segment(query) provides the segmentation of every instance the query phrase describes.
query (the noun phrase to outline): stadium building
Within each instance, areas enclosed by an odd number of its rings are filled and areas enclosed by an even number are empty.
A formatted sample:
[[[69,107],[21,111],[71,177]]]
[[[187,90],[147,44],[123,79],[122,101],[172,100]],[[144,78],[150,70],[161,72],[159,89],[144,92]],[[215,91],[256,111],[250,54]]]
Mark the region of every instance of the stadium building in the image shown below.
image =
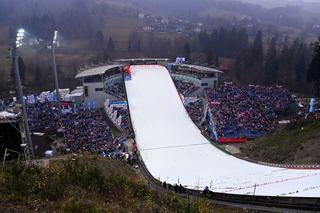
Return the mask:
[[[176,81],[186,82],[194,85],[197,89],[190,94],[190,96],[195,96],[202,97],[205,88],[216,88],[219,80],[219,75],[223,72],[216,69],[196,65],[172,63],[169,63],[169,59],[163,58],[143,58],[139,59],[124,59],[114,60],[114,64],[110,65],[101,66],[84,70],[77,74],[75,78],[81,80],[83,91],[83,102],[86,104],[94,103],[97,108],[102,108],[106,99],[112,100],[121,100],[125,99],[125,94],[123,82],[124,82],[123,73],[123,68],[127,66],[139,64],[157,64],[166,66],[171,73],[172,78]]]

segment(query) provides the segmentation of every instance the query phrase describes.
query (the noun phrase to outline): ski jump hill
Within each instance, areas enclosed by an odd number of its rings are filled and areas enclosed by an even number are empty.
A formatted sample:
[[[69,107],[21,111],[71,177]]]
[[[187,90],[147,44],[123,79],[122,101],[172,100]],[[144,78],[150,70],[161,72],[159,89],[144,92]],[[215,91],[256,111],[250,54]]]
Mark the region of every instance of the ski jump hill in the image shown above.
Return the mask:
[[[320,197],[320,170],[312,169],[307,170],[270,167],[242,160],[228,154],[222,151],[210,143],[192,121],[186,111],[168,70],[164,67],[159,65],[134,65],[129,68],[130,74],[126,74],[125,83],[131,118],[140,155],[146,167],[154,178],[172,184],[181,184],[190,189],[202,190],[207,186],[214,192],[244,195],[252,195],[255,189],[255,195],[272,196],[307,197]]]

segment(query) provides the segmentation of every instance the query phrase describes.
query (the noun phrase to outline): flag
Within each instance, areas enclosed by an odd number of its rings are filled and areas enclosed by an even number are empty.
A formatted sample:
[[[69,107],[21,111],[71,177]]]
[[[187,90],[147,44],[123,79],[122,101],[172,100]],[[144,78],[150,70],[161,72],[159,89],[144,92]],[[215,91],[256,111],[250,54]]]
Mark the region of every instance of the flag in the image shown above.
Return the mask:
[[[117,120],[117,125],[120,126],[121,126],[122,120],[122,115],[120,115]]]

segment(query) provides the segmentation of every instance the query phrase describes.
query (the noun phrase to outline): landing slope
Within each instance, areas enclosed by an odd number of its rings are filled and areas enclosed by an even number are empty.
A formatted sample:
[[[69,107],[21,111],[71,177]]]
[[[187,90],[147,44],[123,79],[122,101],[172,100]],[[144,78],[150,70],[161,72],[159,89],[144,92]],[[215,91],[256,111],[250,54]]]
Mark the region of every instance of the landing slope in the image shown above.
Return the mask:
[[[130,110],[131,118],[136,137],[136,139],[140,153],[147,168],[154,178],[173,184],[180,183],[190,188],[202,190],[205,186],[209,186],[213,191],[237,194],[252,194],[256,184],[256,195],[320,197],[320,170],[295,170],[269,167],[256,164],[241,160],[223,152],[212,145],[208,141],[190,119],[182,103],[169,73],[166,68],[158,65],[137,65],[131,67],[131,80],[127,79],[125,83]]]

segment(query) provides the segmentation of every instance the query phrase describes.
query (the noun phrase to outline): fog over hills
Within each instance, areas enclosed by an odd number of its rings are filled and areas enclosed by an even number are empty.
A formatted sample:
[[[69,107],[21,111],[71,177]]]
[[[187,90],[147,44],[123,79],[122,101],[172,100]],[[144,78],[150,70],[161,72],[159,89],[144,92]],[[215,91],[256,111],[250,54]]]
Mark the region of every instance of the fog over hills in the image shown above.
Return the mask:
[[[61,50],[61,60],[66,60],[61,68],[66,85],[71,82],[77,69],[77,64],[96,63],[111,58],[128,57],[153,56],[174,57],[182,54],[187,46],[194,52],[195,60],[212,64],[219,64],[219,57],[226,58],[230,66],[243,59],[238,58],[246,48],[231,49],[237,45],[227,46],[233,42],[237,43],[237,33],[243,36],[243,44],[252,42],[260,29],[263,35],[262,41],[265,48],[263,52],[265,55],[272,38],[276,40],[279,53],[283,46],[289,46],[298,38],[292,51],[293,53],[301,45],[308,52],[308,44],[316,39],[320,34],[320,3],[283,0],[285,1],[229,0],[180,0],[176,1],[168,0],[63,0],[0,0],[0,55],[6,56],[8,47],[17,28],[23,27],[32,33],[34,37],[47,41],[51,39],[53,30],[59,30],[69,46]],[[27,64],[27,68],[30,73],[26,81],[31,86],[38,82],[38,87],[47,87],[45,81],[37,81],[36,74],[40,70],[50,73],[50,68],[44,60],[41,65]],[[10,70],[10,62],[0,59],[0,76],[4,73],[6,77],[0,80],[0,90],[7,87]],[[98,43],[114,43],[111,51],[107,51],[106,45],[101,47]],[[207,42],[213,44],[209,52]],[[72,57],[73,64],[68,57]],[[287,61],[295,61],[294,58]],[[275,4],[276,6],[265,6]],[[142,12],[143,18],[139,16]],[[283,70],[287,70],[286,66]]]
[[[279,0],[281,1],[273,0],[240,0],[241,2],[255,4],[260,5],[267,8],[281,7],[288,6],[295,6],[300,7],[303,9],[309,10],[315,7],[317,8],[315,9],[319,9],[320,5],[320,1],[318,0]]]

